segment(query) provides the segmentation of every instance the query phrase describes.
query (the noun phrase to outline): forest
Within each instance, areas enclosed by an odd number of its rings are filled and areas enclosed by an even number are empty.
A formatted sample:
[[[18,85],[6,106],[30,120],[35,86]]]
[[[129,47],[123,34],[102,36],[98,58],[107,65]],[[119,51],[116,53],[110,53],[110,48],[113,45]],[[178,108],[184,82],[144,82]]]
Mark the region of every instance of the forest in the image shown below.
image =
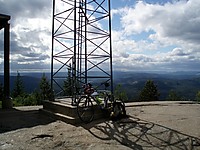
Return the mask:
[[[124,72],[114,72],[114,96],[122,98],[125,102],[136,101],[156,101],[160,100],[165,101],[163,100],[176,101],[200,101],[200,76],[196,73],[186,73],[188,74],[180,73],[168,74],[146,73]],[[41,105],[43,100],[51,99],[55,94],[51,91],[50,84],[50,73],[21,74],[18,71],[16,74],[11,76],[11,96],[13,100],[13,106]],[[4,76],[0,75],[0,100],[4,99],[3,90],[3,77]],[[70,80],[63,81],[64,90],[66,95],[70,95],[71,91],[67,90],[66,86],[69,84]],[[1,100],[0,103],[1,106]]]

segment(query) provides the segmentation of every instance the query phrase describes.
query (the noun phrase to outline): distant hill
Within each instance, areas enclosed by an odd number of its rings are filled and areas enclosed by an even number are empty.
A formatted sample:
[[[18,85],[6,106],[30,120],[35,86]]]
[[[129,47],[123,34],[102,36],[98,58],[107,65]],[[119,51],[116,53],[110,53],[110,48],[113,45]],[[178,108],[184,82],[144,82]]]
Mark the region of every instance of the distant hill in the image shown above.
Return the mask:
[[[196,95],[196,94],[200,89],[200,74],[196,72],[185,72],[165,73],[161,74],[155,73],[144,73],[124,72],[126,73],[118,72],[120,73],[115,73],[115,84],[121,84],[124,90],[127,92],[129,99],[138,99],[139,94],[140,92],[144,86],[147,80],[153,80],[154,82],[157,86],[160,93],[160,98],[161,100],[165,100],[168,96],[169,95],[169,91],[172,90],[180,97],[184,99],[193,100],[195,99]]]
[[[112,74],[114,74],[114,86],[118,85],[116,84],[121,84],[123,89],[125,90],[130,100],[138,99],[139,92],[141,91],[144,86],[145,82],[148,80],[153,80],[154,82],[157,86],[160,93],[160,98],[161,100],[165,100],[168,96],[169,95],[169,91],[172,90],[176,92],[179,97],[186,99],[194,100],[197,92],[200,90],[200,74],[197,72],[182,72],[166,73],[150,72],[152,73],[134,72],[126,72],[116,71]],[[37,89],[39,89],[39,84],[43,73],[20,73],[26,92],[30,93]],[[11,90],[13,89],[15,80],[16,80],[16,76],[15,75],[11,75],[10,79],[11,83]],[[0,75],[0,83],[3,83],[3,77],[4,76]],[[50,73],[45,73],[45,74],[50,80]],[[98,71],[93,73],[98,74]]]
[[[39,89],[40,78],[36,78],[31,76],[21,76],[21,77],[25,91],[25,92],[30,93],[34,91],[35,90]],[[16,76],[10,76],[10,87],[11,91],[13,90],[16,79]],[[4,81],[3,76],[0,75],[0,83],[3,83]]]

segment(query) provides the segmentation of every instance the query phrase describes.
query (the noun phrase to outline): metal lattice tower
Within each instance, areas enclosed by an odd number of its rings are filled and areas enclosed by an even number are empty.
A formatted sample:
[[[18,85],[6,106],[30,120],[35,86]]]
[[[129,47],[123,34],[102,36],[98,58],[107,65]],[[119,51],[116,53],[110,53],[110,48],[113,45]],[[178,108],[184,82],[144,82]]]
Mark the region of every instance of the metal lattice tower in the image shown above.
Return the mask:
[[[109,82],[111,86],[110,85],[110,90],[113,91],[112,59],[111,31],[110,1],[111,0],[53,0],[53,16],[52,39],[52,45],[51,80],[51,85],[55,92],[55,96],[61,96],[66,95],[63,85],[63,80],[70,80],[70,85],[68,82],[68,89],[73,90],[72,94],[68,94],[68,96],[76,97],[80,87],[85,83],[89,82],[94,84],[99,89],[103,88],[102,82],[103,83]]]

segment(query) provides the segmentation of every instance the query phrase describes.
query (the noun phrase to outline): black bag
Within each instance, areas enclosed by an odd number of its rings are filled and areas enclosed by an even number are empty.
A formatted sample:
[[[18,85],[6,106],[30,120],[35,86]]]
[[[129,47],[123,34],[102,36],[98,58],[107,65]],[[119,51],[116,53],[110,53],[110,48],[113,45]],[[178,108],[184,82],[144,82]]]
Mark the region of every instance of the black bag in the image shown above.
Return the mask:
[[[114,102],[113,105],[112,110],[110,116],[111,119],[114,120],[118,120],[123,118],[126,117],[126,113],[125,106],[122,102]]]

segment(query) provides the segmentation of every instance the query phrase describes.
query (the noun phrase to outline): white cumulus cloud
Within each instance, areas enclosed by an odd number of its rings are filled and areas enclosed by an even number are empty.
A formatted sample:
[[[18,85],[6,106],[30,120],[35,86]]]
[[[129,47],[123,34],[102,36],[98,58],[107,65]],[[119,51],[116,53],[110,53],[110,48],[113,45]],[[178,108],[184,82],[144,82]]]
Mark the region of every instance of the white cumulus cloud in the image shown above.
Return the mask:
[[[118,54],[122,54],[126,53],[131,51],[132,55],[130,55],[125,61],[123,55],[121,55],[121,58],[114,59],[114,61],[124,60],[122,62],[128,62],[121,64],[130,68],[153,70],[166,70],[166,68],[171,71],[182,70],[186,71],[189,70],[198,70],[197,64],[200,64],[200,25],[200,16],[199,18],[200,10],[200,0],[182,0],[180,1],[175,1],[166,3],[162,5],[158,3],[153,4],[147,3],[143,1],[139,1],[134,5],[116,9],[112,11],[113,16],[113,20],[118,16],[120,16],[120,23],[122,27],[120,31],[114,31],[120,33],[121,35],[120,40],[119,37],[114,36],[113,42],[119,42],[118,47],[114,47]],[[143,38],[135,40],[135,36],[136,37],[145,33],[150,35],[145,38]],[[126,41],[121,39],[126,39],[128,38],[131,42],[126,46]],[[132,47],[133,43],[136,47]],[[132,48],[132,52],[130,49],[127,48]],[[149,69],[146,68],[148,65]],[[116,36],[118,33],[115,33]],[[137,56],[140,54],[140,57]]]

